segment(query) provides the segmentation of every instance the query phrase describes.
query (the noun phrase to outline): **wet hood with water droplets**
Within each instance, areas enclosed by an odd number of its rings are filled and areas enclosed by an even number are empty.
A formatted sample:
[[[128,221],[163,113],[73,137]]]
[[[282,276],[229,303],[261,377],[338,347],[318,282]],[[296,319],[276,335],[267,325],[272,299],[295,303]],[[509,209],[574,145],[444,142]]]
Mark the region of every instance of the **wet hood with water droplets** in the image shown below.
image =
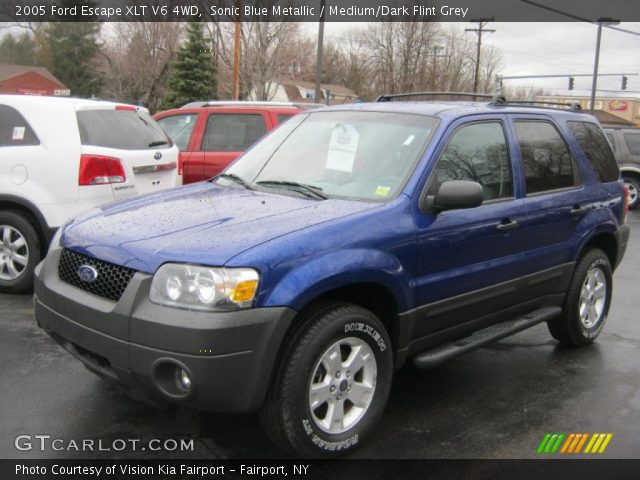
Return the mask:
[[[379,204],[341,200],[320,201],[289,195],[252,191],[235,187],[222,187],[207,183],[200,183],[108,205],[88,212],[72,220],[65,228],[61,241],[63,246],[94,257],[141,271],[152,273],[162,264],[168,262],[179,262],[221,266],[237,255],[255,246],[293,232],[348,215],[374,208]]]

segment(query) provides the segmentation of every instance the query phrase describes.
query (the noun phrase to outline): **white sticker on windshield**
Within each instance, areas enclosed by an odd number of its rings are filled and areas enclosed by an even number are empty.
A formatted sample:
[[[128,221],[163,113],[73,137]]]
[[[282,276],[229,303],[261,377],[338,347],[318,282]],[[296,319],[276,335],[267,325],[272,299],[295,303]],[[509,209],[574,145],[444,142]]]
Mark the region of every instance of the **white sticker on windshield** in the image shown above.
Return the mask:
[[[25,132],[26,127],[14,127],[12,136],[12,140],[17,141],[19,141],[24,140]]]
[[[336,170],[351,173],[353,170],[359,139],[359,135],[357,131],[353,126],[349,125],[339,124],[333,131],[331,135],[327,158],[326,167],[328,169]]]

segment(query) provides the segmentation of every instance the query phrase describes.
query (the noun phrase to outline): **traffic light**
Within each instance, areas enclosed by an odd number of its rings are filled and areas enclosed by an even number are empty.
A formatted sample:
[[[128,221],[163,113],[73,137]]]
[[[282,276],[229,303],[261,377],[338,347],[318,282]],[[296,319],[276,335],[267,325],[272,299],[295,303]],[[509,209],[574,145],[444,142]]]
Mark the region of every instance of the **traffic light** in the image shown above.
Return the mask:
[[[627,89],[627,85],[628,77],[626,76],[622,76],[622,79],[621,90],[625,90]]]
[[[573,77],[569,77],[568,91],[569,90],[573,90],[574,88],[574,79]]]

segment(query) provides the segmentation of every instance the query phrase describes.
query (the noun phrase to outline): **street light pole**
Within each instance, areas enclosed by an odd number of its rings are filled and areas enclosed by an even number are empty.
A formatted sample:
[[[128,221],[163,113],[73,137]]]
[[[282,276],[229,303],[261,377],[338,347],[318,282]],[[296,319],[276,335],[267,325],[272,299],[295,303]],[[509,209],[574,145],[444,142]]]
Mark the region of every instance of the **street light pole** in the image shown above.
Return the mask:
[[[597,85],[599,62],[602,28],[603,24],[611,25],[615,25],[621,23],[617,20],[613,20],[609,18],[599,18],[598,21],[597,39],[596,46],[594,63],[594,67],[590,100],[590,113],[593,114],[595,107],[595,101]]]

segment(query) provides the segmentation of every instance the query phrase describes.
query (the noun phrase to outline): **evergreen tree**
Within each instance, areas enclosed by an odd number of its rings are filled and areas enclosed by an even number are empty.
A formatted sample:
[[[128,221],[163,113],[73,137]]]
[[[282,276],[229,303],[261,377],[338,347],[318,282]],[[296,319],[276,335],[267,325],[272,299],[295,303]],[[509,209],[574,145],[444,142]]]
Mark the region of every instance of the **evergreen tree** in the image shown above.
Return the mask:
[[[57,22],[49,24],[45,33],[46,46],[50,64],[49,68],[56,77],[71,90],[72,96],[85,96],[99,95],[102,84],[102,78],[96,67],[96,57],[100,48],[97,39],[100,29],[100,24],[93,22]]]
[[[168,84],[169,91],[163,102],[163,108],[175,108],[193,101],[214,99],[217,88],[216,68],[212,61],[211,51],[207,45],[204,38],[202,24],[190,21],[187,25],[187,39],[177,52],[176,59],[173,64]]]
[[[24,32],[20,35],[15,36],[11,34],[4,36],[0,42],[0,63],[5,63],[23,65],[36,65],[35,57],[36,55],[36,48],[35,43],[32,37],[29,33]]]

